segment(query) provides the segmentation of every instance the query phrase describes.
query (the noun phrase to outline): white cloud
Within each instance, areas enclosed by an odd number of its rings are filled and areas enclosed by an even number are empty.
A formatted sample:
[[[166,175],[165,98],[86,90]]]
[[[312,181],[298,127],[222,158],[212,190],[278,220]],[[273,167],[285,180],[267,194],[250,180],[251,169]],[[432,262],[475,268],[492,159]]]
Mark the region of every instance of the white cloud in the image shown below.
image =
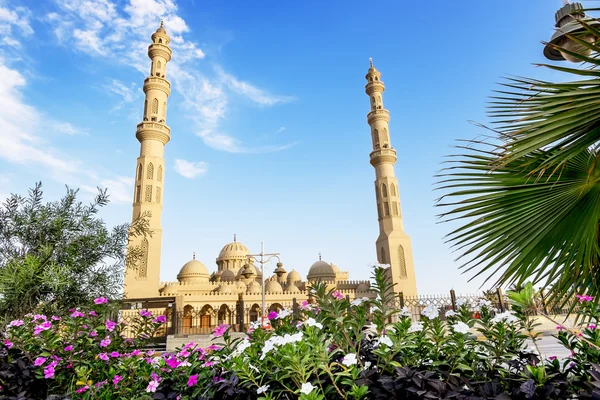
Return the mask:
[[[98,185],[101,189],[106,189],[111,203],[124,204],[132,203],[133,195],[134,179],[129,177],[118,176],[112,179],[102,179]],[[92,194],[96,194],[98,191],[97,187],[86,185],[81,185],[82,189]]]
[[[87,130],[81,129],[74,126],[71,123],[62,121],[51,121],[50,124],[50,128],[56,132],[61,134],[72,135],[86,135],[88,134]]]
[[[277,134],[284,132],[286,129],[286,128],[282,126],[283,127],[281,127],[276,131],[276,135]]]
[[[194,162],[181,159],[176,159],[174,166],[175,171],[184,177],[189,179],[193,179],[199,176],[204,175],[207,171],[207,164],[204,162]]]
[[[7,36],[3,38],[3,43],[9,46],[16,47],[18,48],[21,47],[21,43],[19,41]]]
[[[255,103],[264,106],[272,106],[279,103],[286,103],[295,99],[290,96],[278,96],[272,95],[254,86],[247,82],[239,80],[232,75],[227,73],[220,67],[216,67],[215,69],[221,81],[235,93],[245,96]]]
[[[26,36],[30,36],[34,31],[29,22],[30,16],[30,11],[24,7],[16,7],[11,10],[0,6],[0,34],[10,35],[17,33],[12,30],[12,26],[19,28],[20,33]]]

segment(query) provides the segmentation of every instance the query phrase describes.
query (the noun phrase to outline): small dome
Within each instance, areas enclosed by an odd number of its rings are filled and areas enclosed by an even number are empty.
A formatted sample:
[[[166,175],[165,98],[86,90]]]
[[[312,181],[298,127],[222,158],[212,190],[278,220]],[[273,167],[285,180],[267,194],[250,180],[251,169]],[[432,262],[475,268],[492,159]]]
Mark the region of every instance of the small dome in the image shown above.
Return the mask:
[[[287,282],[287,277],[288,273],[287,272],[283,274],[282,273],[281,277],[276,277],[277,282],[279,282],[281,284],[286,284]]]
[[[302,277],[298,271],[293,270],[289,272],[287,276],[287,283],[294,283],[302,281]]]
[[[356,287],[355,291],[358,292],[362,292],[369,291],[370,289],[370,284],[367,282],[362,282]]]
[[[265,292],[274,293],[283,293],[283,289],[279,283],[274,280],[270,280],[266,282],[265,287]]]
[[[336,273],[334,269],[330,263],[329,265],[326,261],[319,260],[312,265],[309,270],[308,277],[309,280],[319,280],[317,279],[326,280],[335,280],[336,276]]]
[[[231,293],[231,287],[228,285],[221,284],[215,291],[218,293]]]
[[[223,270],[221,274],[221,281],[227,282],[231,282],[235,281],[236,275],[232,270]]]
[[[199,261],[194,258],[194,259],[188,262],[182,267],[177,276],[178,281],[190,282],[203,281],[209,281],[210,275],[205,265]]]
[[[247,293],[260,293],[261,291],[261,286],[258,282],[254,281],[252,281],[247,287]]]
[[[246,290],[247,288],[246,284],[244,282],[237,280],[235,283],[236,288]]]
[[[336,274],[340,272],[339,266],[338,268],[335,264],[331,263],[330,265]]]
[[[218,257],[217,262],[225,260],[246,260],[247,256],[250,252],[248,248],[244,244],[237,242],[234,237],[234,242],[229,243],[224,246],[220,252]]]
[[[300,293],[300,289],[292,282],[291,284],[290,282],[286,288],[286,292],[289,293]]]

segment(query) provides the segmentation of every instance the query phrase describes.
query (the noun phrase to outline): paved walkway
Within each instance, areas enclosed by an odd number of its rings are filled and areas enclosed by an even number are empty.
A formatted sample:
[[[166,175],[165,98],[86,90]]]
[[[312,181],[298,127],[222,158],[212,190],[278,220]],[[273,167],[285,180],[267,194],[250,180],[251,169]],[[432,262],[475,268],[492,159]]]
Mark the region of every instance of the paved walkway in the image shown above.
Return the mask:
[[[555,356],[561,359],[567,358],[570,354],[570,351],[564,347],[560,343],[556,338],[552,337],[549,333],[545,333],[544,335],[538,343],[538,346],[544,358],[547,358],[551,356]]]

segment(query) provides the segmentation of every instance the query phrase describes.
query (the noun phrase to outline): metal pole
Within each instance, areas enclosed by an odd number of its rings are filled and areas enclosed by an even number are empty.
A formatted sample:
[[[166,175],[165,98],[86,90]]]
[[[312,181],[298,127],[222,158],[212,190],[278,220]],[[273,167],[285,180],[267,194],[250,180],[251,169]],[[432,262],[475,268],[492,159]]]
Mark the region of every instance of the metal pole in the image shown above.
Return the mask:
[[[261,242],[261,255],[260,253],[261,259],[261,277],[262,285],[261,283],[262,295],[261,322],[261,326],[263,326],[265,322],[265,285],[264,264],[264,242]]]

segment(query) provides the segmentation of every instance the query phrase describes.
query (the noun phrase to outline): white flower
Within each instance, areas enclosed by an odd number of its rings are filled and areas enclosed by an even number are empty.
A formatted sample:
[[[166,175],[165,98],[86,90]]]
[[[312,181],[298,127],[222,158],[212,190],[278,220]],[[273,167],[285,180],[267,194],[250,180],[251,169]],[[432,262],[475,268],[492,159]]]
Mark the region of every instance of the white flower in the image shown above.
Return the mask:
[[[260,372],[258,368],[249,363],[248,362],[248,367],[258,373]],[[267,386],[268,388],[268,385]]]
[[[430,305],[423,309],[421,313],[421,314],[429,319],[433,319],[438,317],[439,315],[439,308],[432,306],[434,305]]]
[[[266,385],[259,387],[256,392],[257,394],[261,394],[266,392],[269,389],[270,385]]]
[[[474,304],[474,308],[477,310],[479,310],[482,308],[493,308],[493,306],[492,302],[486,299],[481,298]]]
[[[388,336],[384,335],[383,335],[379,338],[378,338],[375,344],[376,348],[377,347],[382,344],[384,344],[389,347],[391,347],[393,346],[393,342],[392,341]]]
[[[301,388],[300,392],[304,394],[309,394],[316,388],[309,382],[307,383],[303,383]]]
[[[282,346],[290,343],[294,343],[302,340],[303,334],[302,330],[293,335],[287,334],[283,336],[274,335],[270,337],[266,340],[262,349],[262,354],[260,360],[264,359],[267,353],[274,349],[277,346]]]
[[[460,307],[466,304],[467,304],[467,299],[465,298],[460,298],[456,300],[456,303],[458,307]]]
[[[401,310],[399,314],[401,316],[406,316],[410,317],[412,314],[408,308],[409,307],[404,306]]]
[[[352,301],[351,304],[351,305],[355,306],[359,306],[364,302],[370,300],[366,297],[362,297],[364,298],[358,298]]]
[[[452,317],[457,315],[457,313],[456,312],[452,310],[449,310],[445,312],[445,316],[448,317]]]
[[[503,321],[510,324],[518,321],[518,319],[514,314],[512,311],[505,311],[507,312],[496,314],[493,319],[492,317],[492,322],[495,323],[501,322]]]
[[[251,346],[251,344],[247,337],[243,339],[243,340],[239,342],[235,349],[232,353],[232,356],[238,356],[242,354],[245,350]]]
[[[284,309],[277,314],[276,319],[282,319],[292,314],[291,311]]]
[[[183,361],[179,364],[179,367],[182,367],[191,366],[191,363],[189,361],[185,360]]]
[[[258,321],[250,322],[249,327],[254,330],[261,328],[261,322],[259,319]]]
[[[418,321],[412,323],[407,332],[409,333],[418,332],[422,331],[424,327],[422,322]]]
[[[349,367],[349,366],[357,364],[357,361],[356,354],[352,353],[349,353],[345,355],[342,360],[342,364]]]
[[[469,333],[469,326],[465,323],[460,321],[453,325],[452,326],[453,330],[458,333],[467,334]]]
[[[370,367],[372,363],[370,361],[366,361],[364,364],[364,368],[365,370],[369,368]]]
[[[309,326],[313,326],[319,328],[319,329],[323,329],[323,325],[315,320],[314,318],[309,318],[303,323]]]

